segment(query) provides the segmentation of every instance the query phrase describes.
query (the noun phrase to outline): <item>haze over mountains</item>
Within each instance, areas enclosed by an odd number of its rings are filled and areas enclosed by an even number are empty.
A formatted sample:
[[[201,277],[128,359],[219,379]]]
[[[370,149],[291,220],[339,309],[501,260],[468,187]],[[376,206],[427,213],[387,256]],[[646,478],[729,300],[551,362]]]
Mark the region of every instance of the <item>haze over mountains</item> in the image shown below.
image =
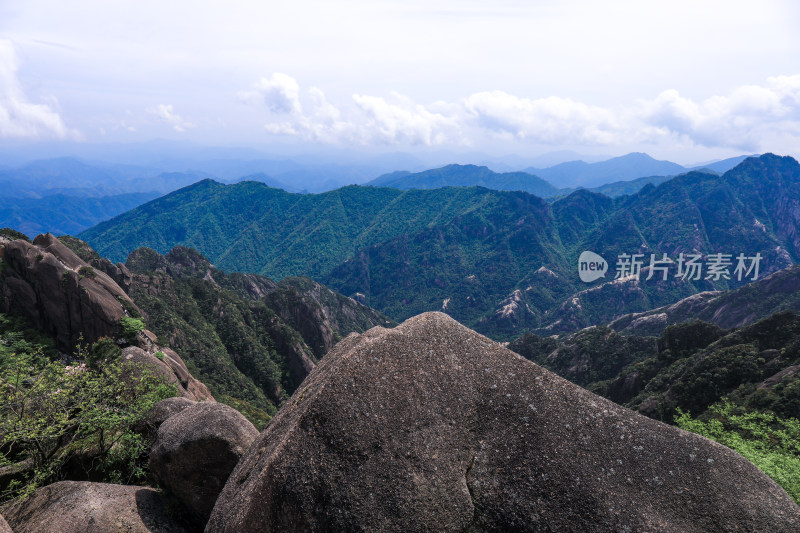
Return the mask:
[[[58,234],[74,234],[154,198],[209,177],[223,182],[256,181],[291,192],[323,192],[348,184],[364,183],[402,189],[476,185],[498,190],[521,190],[545,198],[564,196],[575,189],[570,183],[585,182],[592,190],[611,196],[634,193],[648,183],[657,184],[687,169],[674,163],[658,161],[643,154],[630,154],[601,162],[587,163],[575,161],[524,171],[494,172],[490,167],[502,169],[514,168],[497,158],[485,163],[489,165],[455,164],[426,169],[424,160],[404,154],[389,154],[357,161],[340,156],[289,157],[268,159],[260,152],[242,149],[208,149],[202,151],[191,146],[177,145],[175,153],[164,153],[146,145],[123,148],[107,147],[105,153],[89,146],[78,152],[87,156],[79,158],[68,156],[34,160],[20,165],[0,167],[0,185],[6,197],[16,199],[0,207],[0,227],[11,227],[32,235],[47,232]],[[746,156],[707,164],[703,168],[722,173]],[[549,157],[533,159],[557,161],[561,158],[581,155],[570,152],[558,152]],[[8,152],[3,155],[9,161],[16,160]],[[397,168],[420,169],[415,173]],[[577,177],[564,179],[574,172]],[[510,159],[521,165],[521,159]]]

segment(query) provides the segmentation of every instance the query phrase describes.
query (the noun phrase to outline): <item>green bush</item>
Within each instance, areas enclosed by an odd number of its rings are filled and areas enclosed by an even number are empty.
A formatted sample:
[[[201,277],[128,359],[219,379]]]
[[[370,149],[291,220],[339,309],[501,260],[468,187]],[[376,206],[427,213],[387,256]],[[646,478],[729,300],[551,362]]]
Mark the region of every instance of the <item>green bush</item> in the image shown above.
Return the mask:
[[[96,273],[94,269],[90,266],[84,266],[79,267],[78,273],[81,278],[87,277],[85,278],[96,279]]]
[[[692,418],[690,413],[677,409],[675,423],[683,429],[705,436],[738,452],[753,463],[782,487],[796,502],[800,503],[800,421],[794,418],[780,418],[768,413],[754,411],[737,413],[735,405],[725,399],[709,408],[712,417],[707,421]]]
[[[121,351],[120,347],[111,339],[104,337],[96,342],[88,352],[86,356],[86,363],[91,367],[95,368],[118,361]]]
[[[127,317],[122,317],[120,320],[120,325],[122,329],[122,336],[129,342],[133,342],[139,332],[143,330],[145,326],[143,321],[139,318]]]
[[[6,354],[0,362],[0,465],[26,465],[18,476],[0,488],[0,502],[27,496],[38,487],[69,475],[77,478],[127,484],[144,481],[147,456],[153,439],[136,431],[153,405],[162,399],[176,395],[176,389],[140,365],[117,360],[108,360],[98,369],[85,364],[86,353],[78,351],[78,362],[68,365],[47,360],[40,351]],[[91,353],[107,353],[108,344],[103,342],[100,347],[95,346]]]
[[[22,239],[28,242],[31,242],[28,236],[18,231],[5,227],[7,228],[0,228],[0,236],[3,236],[12,240]]]

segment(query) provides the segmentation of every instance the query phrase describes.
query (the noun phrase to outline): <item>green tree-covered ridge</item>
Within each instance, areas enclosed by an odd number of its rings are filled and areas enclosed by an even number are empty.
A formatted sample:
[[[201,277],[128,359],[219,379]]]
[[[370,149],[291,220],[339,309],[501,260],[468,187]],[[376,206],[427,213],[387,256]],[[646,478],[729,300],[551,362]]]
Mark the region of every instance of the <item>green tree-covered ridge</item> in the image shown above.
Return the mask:
[[[176,245],[193,246],[223,270],[261,273],[277,279],[293,275],[308,275],[347,295],[362,294],[365,302],[399,320],[423,311],[442,309],[467,325],[498,338],[513,336],[516,332],[546,325],[549,314],[574,293],[587,287],[577,279],[576,262],[581,250],[590,249],[613,261],[619,253],[667,253],[673,256],[682,251],[762,254],[765,269],[785,267],[798,258],[798,222],[793,215],[800,197],[800,166],[793,158],[767,155],[745,161],[722,176],[693,172],[675,178],[656,187],[649,184],[636,194],[613,199],[583,189],[551,204],[527,193],[495,191],[478,187],[399,191],[395,189],[352,186],[321,194],[293,194],[250,181],[227,186],[208,180],[180,190],[99,225],[82,234],[101,254],[119,260],[141,245],[164,253]],[[730,287],[723,283],[643,284],[643,295],[620,312],[640,311],[673,302],[699,290]],[[523,313],[502,314],[500,304],[518,289]],[[545,284],[537,275],[541,266],[556,275]]]

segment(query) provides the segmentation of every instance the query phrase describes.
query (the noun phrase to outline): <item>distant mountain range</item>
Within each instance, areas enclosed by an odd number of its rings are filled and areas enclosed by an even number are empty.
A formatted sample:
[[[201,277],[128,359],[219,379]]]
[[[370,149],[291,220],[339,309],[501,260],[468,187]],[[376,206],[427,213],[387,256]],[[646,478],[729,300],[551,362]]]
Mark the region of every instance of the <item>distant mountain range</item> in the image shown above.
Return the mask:
[[[125,212],[159,196],[158,192],[130,193],[112,196],[94,197],[69,196],[62,194],[56,194],[39,198],[23,198],[7,200],[0,205],[0,227],[10,227],[30,236],[49,232],[57,235],[76,234],[100,222]]]
[[[722,176],[704,172],[690,172],[656,186],[648,185],[635,194],[614,199],[582,189],[550,204],[528,193],[499,191],[476,187],[401,191],[397,189],[353,186],[315,195],[290,194],[252,181],[227,186],[208,179],[170,194],[96,226],[80,235],[103,255],[119,261],[134,249],[144,245],[164,253],[176,245],[195,247],[221,269],[258,273],[279,279],[290,275],[308,275],[399,320],[423,311],[444,310],[463,323],[501,339],[521,330],[548,327],[552,332],[567,331],[671,303],[702,290],[725,289],[742,283],[732,280],[609,282],[610,275],[588,285],[577,280],[577,259],[582,250],[591,250],[610,260],[623,253],[662,254],[676,257],[679,252],[762,254],[762,275],[787,267],[800,257],[800,166],[794,159],[769,155],[750,158]]]
[[[494,172],[485,166],[465,165],[452,165],[415,173],[399,171],[383,175],[365,184],[392,187],[402,189],[429,189],[447,186],[481,186],[498,190],[516,190],[528,192],[544,198],[563,196],[579,188],[586,188],[612,197],[624,194],[632,194],[648,183],[658,184],[676,175],[695,170],[725,173],[749,156],[740,156],[697,167],[688,168],[668,161],[658,161],[644,153],[632,153],[600,162],[571,161],[544,168],[529,167],[519,172]]]
[[[0,187],[9,201],[0,212],[0,223],[32,235],[39,233],[74,234],[151,199],[207,178],[225,177],[225,182],[258,181],[271,187],[297,193],[327,191],[346,183],[361,183],[389,164],[419,166],[418,161],[397,154],[373,161],[368,159],[363,164],[326,164],[316,160],[309,161],[256,159],[210,159],[193,163],[182,158],[154,160],[143,157],[139,164],[121,163],[112,164],[67,157],[37,160],[15,167],[0,166]],[[486,166],[452,164],[419,172],[396,171],[371,180],[369,185],[402,189],[429,189],[450,186],[480,186],[497,190],[524,191],[545,198],[563,197],[574,191],[575,187],[557,188],[545,179],[527,172],[495,172]],[[553,173],[556,180],[563,169],[575,169],[576,180],[603,181],[602,185],[589,189],[612,197],[635,193],[648,183],[659,184],[672,176],[659,174],[664,170],[686,172],[684,168],[672,163],[656,161],[645,154],[630,154],[613,160],[591,163],[579,161],[535,170],[544,176]],[[746,156],[704,165],[705,172],[723,172]],[[182,164],[196,164],[204,170],[174,171]],[[579,154],[556,153],[539,160],[546,161]],[[230,157],[236,153],[212,151],[207,156]],[[239,156],[253,156],[248,151]]]
[[[457,187],[480,186],[496,190],[523,191],[545,198],[557,195],[560,190],[544,180],[527,172],[511,172],[497,173],[484,166],[452,164],[441,168],[415,173],[399,171],[379,177],[365,184],[378,187],[391,187],[401,189],[432,189],[453,186]]]
[[[164,194],[211,176],[201,172],[163,172],[153,168],[128,165],[111,165],[91,164],[70,157],[35,161],[13,169],[0,170],[0,185],[8,198],[40,198],[57,194],[82,197],[98,197],[132,193],[157,193]]]
[[[633,153],[596,163],[588,163],[581,161],[574,161],[562,163],[548,168],[541,168],[527,167],[524,171],[538,176],[559,187],[596,187],[610,182],[633,179],[648,176],[663,176],[674,175],[686,172],[686,168],[678,164],[667,161],[658,161],[643,153]]]

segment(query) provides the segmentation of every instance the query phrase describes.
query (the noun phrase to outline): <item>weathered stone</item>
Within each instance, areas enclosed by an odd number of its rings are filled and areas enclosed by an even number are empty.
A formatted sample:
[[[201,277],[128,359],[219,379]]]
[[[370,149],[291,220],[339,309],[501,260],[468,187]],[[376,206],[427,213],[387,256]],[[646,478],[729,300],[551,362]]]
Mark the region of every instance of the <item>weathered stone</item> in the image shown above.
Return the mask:
[[[197,403],[166,419],[159,428],[156,440],[150,455],[150,469],[161,485],[170,491],[187,507],[198,523],[205,524],[219,494],[236,464],[258,435],[256,428],[235,409],[219,403]]]
[[[148,369],[157,376],[161,377],[167,382],[176,386],[178,392],[182,397],[197,401],[214,401],[206,386],[197,380],[189,373],[180,357],[173,351],[167,348],[161,348],[162,360],[153,353],[148,352],[136,346],[129,346],[122,350],[121,357],[123,361],[140,365]],[[132,374],[134,379],[139,377],[138,371]]]
[[[181,412],[185,409],[194,405],[197,402],[184,397],[167,398],[155,404],[148,414],[146,424],[157,431],[161,424],[169,418]]]
[[[112,336],[117,332],[120,319],[126,315],[126,308],[139,311],[125,292],[105,273],[90,266],[51,234],[37,236],[33,244],[21,239],[5,244],[5,260],[9,268],[4,270],[0,290],[0,312],[14,311],[28,317],[38,329],[53,336],[59,349],[70,352],[82,336],[84,342],[92,343],[102,337]]]
[[[749,462],[725,446],[642,416],[577,387],[439,313],[425,313],[392,330],[379,328],[345,338],[324,358],[240,461],[219,497],[206,532],[277,531],[669,531],[691,532],[754,531],[799,531],[800,509],[779,486]]]
[[[4,516],[0,515],[0,533],[13,533],[13,531],[6,521],[3,517]]]
[[[178,516],[160,492],[150,488],[87,482],[62,481],[38,489],[27,499],[4,506],[1,510],[15,533],[145,533],[187,533],[197,530]]]

